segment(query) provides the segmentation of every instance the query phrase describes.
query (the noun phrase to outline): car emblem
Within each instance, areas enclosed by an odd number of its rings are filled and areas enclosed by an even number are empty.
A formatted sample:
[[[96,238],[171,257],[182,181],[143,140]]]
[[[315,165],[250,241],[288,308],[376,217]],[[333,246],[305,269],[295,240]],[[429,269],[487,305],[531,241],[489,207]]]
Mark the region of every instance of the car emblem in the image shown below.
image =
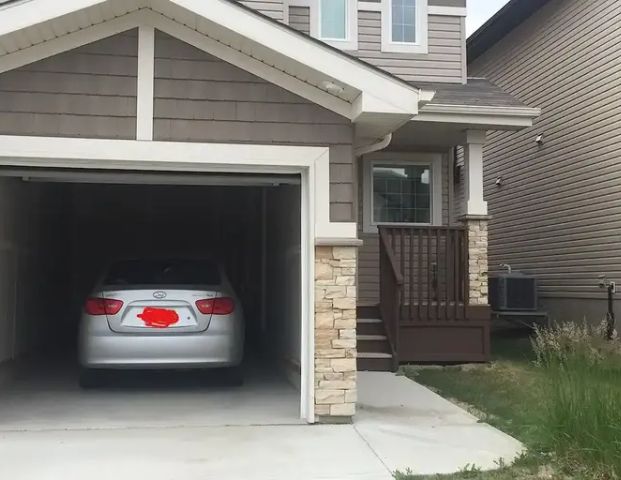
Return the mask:
[[[153,293],[153,297],[157,299],[163,299],[167,296],[166,292],[162,291],[157,291]]]

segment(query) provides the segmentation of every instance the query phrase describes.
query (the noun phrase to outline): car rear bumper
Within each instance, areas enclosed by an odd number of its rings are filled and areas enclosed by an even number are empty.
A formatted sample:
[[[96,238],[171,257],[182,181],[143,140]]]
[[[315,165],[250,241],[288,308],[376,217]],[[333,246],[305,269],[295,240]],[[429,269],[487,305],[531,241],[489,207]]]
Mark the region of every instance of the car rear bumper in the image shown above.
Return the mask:
[[[236,366],[241,363],[243,355],[243,329],[230,325],[226,328],[220,328],[212,323],[209,329],[204,332],[177,334],[123,334],[112,332],[106,322],[88,320],[82,324],[79,349],[81,366],[88,368],[211,368]]]

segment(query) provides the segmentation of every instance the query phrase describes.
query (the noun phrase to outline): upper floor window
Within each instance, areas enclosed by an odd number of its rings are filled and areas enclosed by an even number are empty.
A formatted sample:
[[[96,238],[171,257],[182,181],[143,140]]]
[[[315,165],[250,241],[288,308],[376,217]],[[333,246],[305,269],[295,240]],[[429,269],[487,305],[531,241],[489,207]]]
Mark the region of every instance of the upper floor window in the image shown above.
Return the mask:
[[[320,24],[321,38],[329,40],[347,40],[347,22],[348,24],[347,0],[320,0]]]
[[[382,0],[382,51],[391,52],[416,53],[427,53],[428,49],[427,30],[427,0]]]
[[[357,0],[315,0],[315,2],[311,2],[311,35],[322,40],[331,45],[346,50],[353,50],[357,49],[358,41],[358,17],[357,13],[358,4]]]

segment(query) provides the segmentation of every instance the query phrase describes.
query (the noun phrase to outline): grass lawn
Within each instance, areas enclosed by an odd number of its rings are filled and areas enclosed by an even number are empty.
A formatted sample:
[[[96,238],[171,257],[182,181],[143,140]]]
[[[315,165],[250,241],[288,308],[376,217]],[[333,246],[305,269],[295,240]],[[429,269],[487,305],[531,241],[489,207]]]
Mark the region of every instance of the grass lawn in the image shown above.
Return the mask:
[[[553,480],[589,480],[614,479],[618,477],[595,474],[592,469],[566,459],[561,461],[556,453],[555,444],[551,441],[544,426],[546,419],[541,399],[549,382],[545,377],[545,371],[534,364],[535,356],[528,335],[518,335],[514,334],[494,335],[492,343],[493,361],[490,365],[460,366],[437,368],[428,368],[412,366],[403,366],[403,373],[416,381],[433,389],[442,395],[467,409],[484,421],[517,438],[527,446],[529,452],[513,465],[491,472],[481,472],[474,466],[466,466],[460,474],[416,477],[403,473],[396,473],[396,480],[424,479],[429,480],[451,479],[508,480],[542,479]]]

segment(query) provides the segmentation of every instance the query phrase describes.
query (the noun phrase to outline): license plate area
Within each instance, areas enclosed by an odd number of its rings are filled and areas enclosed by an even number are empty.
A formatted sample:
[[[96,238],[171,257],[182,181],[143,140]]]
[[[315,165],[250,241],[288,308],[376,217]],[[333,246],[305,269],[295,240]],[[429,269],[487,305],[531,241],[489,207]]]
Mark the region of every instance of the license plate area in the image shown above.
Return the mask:
[[[139,328],[162,329],[172,329],[192,327],[198,326],[196,320],[190,309],[186,307],[177,307],[145,306],[143,307],[132,307],[130,312],[123,317],[122,326],[127,327]]]

